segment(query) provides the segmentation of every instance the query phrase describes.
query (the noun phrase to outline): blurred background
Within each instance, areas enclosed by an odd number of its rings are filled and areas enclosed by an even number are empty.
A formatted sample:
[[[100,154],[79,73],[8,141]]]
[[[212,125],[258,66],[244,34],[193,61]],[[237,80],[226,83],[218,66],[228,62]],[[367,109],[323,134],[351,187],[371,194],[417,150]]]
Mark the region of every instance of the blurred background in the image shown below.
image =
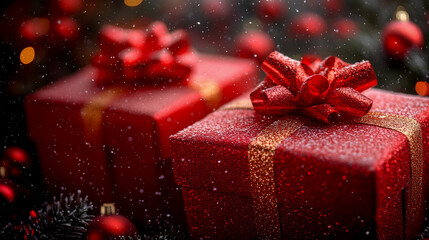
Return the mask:
[[[17,174],[12,176],[13,182],[28,189],[15,201],[6,200],[1,185],[10,186],[7,182],[0,182],[0,195],[2,199],[0,224],[28,215],[28,210],[37,207],[45,199],[43,187],[34,147],[28,139],[23,106],[25,96],[78,70],[89,63],[92,57],[97,51],[97,37],[102,26],[108,24],[126,28],[141,28],[155,20],[165,21],[170,30],[183,28],[191,35],[194,47],[201,52],[251,58],[260,63],[271,51],[276,50],[298,60],[304,55],[318,55],[324,57],[335,55],[350,63],[365,59],[371,62],[378,78],[380,88],[425,96],[429,95],[428,41],[429,37],[429,1],[421,0],[398,1],[392,0],[369,1],[365,0],[306,0],[302,1],[280,0],[112,0],[1,0],[0,49],[0,142],[2,146],[0,153],[3,166],[15,166]],[[4,177],[0,168],[0,181]],[[24,159],[25,165],[17,160]]]

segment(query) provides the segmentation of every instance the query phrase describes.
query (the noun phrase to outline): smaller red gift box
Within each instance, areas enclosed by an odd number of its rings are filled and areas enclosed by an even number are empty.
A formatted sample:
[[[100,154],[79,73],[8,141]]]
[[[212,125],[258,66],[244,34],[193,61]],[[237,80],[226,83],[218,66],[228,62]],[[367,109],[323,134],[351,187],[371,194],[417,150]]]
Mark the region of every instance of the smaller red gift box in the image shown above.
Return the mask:
[[[258,73],[254,61],[221,56],[199,54],[188,81],[180,84],[162,84],[158,86],[100,86],[95,80],[99,70],[91,66],[83,69],[78,72],[36,92],[27,98],[26,109],[29,133],[36,144],[44,177],[49,193],[56,195],[63,191],[71,192],[79,189],[95,203],[115,202],[121,214],[149,227],[165,218],[170,225],[182,225],[185,221],[180,189],[174,182],[172,173],[168,137],[203,117],[216,107],[230,100],[255,86]]]
[[[338,123],[330,125],[313,120],[306,123],[288,137],[282,139],[275,149],[272,160],[273,168],[253,169],[251,164],[252,146],[262,151],[266,143],[274,139],[277,132],[296,123],[292,120],[285,120],[283,127],[269,132],[267,136],[259,138],[272,124],[281,120],[285,116],[267,116],[256,113],[253,109],[248,95],[225,108],[217,111],[171,137],[171,144],[174,175],[178,184],[182,186],[190,233],[193,238],[240,239],[265,238],[257,233],[261,226],[275,225],[275,221],[279,221],[282,238],[289,239],[375,238],[382,239],[402,239],[418,235],[422,222],[423,209],[411,217],[408,206],[418,206],[411,190],[412,176],[423,170],[423,184],[424,196],[427,201],[429,142],[429,99],[379,90],[369,90],[363,93],[374,101],[371,111],[367,116],[377,113],[380,121],[390,114],[419,124],[423,138],[419,141],[423,151],[424,168],[413,168],[410,156],[416,146],[410,143],[406,136],[399,131],[370,124],[356,123]],[[272,177],[275,184],[275,196],[277,203],[274,207],[278,220],[265,215],[267,223],[261,222],[261,211],[253,199],[265,193],[255,192],[252,182],[253,171],[258,171],[262,179]],[[419,130],[405,128],[413,138],[419,135]]]

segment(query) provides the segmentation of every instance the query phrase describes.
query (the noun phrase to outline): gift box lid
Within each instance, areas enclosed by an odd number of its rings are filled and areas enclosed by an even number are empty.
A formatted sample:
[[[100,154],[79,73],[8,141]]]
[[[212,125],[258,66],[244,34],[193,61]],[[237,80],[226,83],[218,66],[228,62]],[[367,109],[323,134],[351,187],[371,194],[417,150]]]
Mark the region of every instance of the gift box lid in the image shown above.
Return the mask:
[[[161,136],[153,137],[153,143],[159,145],[164,157],[169,157],[169,147],[168,136],[174,133],[210,112],[212,110],[203,99],[204,95],[195,88],[189,87],[194,83],[203,84],[207,82],[216,84],[216,91],[221,95],[217,105],[222,104],[254,86],[256,80],[257,70],[255,63],[251,60],[212,55],[200,54],[189,79],[189,84],[152,87],[131,88],[121,89],[123,93],[109,103],[107,109],[101,109],[103,115],[102,127],[106,143],[115,145],[114,124],[109,122],[122,116],[132,116],[139,119],[139,124],[146,122],[145,127],[149,134],[156,132]],[[82,121],[82,110],[98,100],[96,98],[108,88],[99,86],[93,81],[97,70],[91,66],[85,68],[70,76],[63,78],[51,85],[44,88],[29,96],[26,103],[28,124],[30,136],[37,141],[59,142],[64,141],[82,141],[85,130],[84,121]],[[187,118],[181,122],[171,124],[172,117],[179,114],[188,114]]]

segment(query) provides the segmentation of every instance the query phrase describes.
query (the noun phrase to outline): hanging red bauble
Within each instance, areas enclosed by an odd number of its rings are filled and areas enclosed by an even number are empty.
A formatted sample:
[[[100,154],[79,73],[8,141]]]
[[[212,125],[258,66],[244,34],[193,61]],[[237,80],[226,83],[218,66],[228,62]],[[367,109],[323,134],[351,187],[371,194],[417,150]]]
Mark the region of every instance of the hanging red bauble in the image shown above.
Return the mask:
[[[208,17],[210,19],[214,21],[225,20],[229,17],[232,11],[232,8],[229,2],[230,1],[220,0],[203,0],[201,4],[203,11],[204,15]]]
[[[5,148],[3,156],[8,160],[14,163],[16,163],[23,166],[28,166],[31,164],[30,159],[30,158],[27,152],[21,148],[13,146],[12,146]]]
[[[343,0],[324,0],[323,3],[325,8],[327,12],[332,14],[336,13],[340,13],[342,11],[344,3],[343,4]]]
[[[79,33],[79,25],[76,20],[70,17],[63,17],[54,22],[55,30],[56,32],[62,40],[73,40],[77,38]]]
[[[254,30],[246,33],[243,33],[237,36],[235,42],[235,47],[237,56],[245,58],[254,58],[261,62],[273,51],[275,50],[275,43],[271,37],[265,33]]]
[[[340,38],[344,39],[353,37],[358,30],[358,28],[356,24],[353,20],[346,18],[342,18],[337,20],[332,24],[333,26],[334,35]]]
[[[19,30],[21,36],[26,40],[30,42],[36,41],[47,34],[48,34],[50,27],[50,21],[46,18],[33,18],[25,21],[21,24],[21,26]]]
[[[324,19],[319,15],[315,13],[306,12],[298,15],[292,20],[291,27],[292,32],[295,36],[299,38],[306,37],[315,37],[320,36],[326,31],[327,25]]]
[[[257,4],[256,9],[258,15],[261,20],[267,22],[271,22],[278,21],[284,19],[284,18],[287,13],[287,3],[286,1],[278,0],[262,0]]]
[[[10,146],[5,149],[3,154],[3,158],[0,162],[0,177],[10,176],[15,177],[20,177],[25,170],[29,169],[31,162],[30,158],[27,152],[21,148],[13,146]]]
[[[127,218],[121,215],[116,214],[116,212],[114,204],[103,204],[101,208],[101,215],[94,218],[88,227],[87,238],[89,240],[97,240],[112,239],[120,237],[134,237],[138,235],[136,228],[132,222]]]
[[[65,14],[75,14],[79,12],[82,9],[83,5],[83,0],[57,0],[57,2],[60,8],[63,12]]]
[[[2,199],[10,203],[14,202],[17,197],[17,187],[15,183],[9,180],[5,179],[0,179],[0,199]]]
[[[403,60],[409,50],[413,48],[417,48],[421,49],[423,47],[424,39],[422,31],[417,25],[412,22],[408,21],[404,21],[394,20],[387,24],[384,28],[382,35],[382,40],[384,49],[386,54],[390,57]]]

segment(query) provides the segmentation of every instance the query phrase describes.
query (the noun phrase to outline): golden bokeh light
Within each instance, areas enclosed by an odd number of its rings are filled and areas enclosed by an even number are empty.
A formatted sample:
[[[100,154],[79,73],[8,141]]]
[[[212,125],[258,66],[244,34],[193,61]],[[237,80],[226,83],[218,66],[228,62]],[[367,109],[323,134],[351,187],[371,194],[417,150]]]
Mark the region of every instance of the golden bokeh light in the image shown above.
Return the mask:
[[[415,88],[416,92],[421,96],[429,96],[429,83],[422,81],[420,81],[416,83]]]
[[[141,4],[143,0],[124,0],[124,4],[130,7],[134,7],[139,5]]]
[[[396,19],[400,21],[409,21],[409,15],[404,7],[400,6],[398,6],[395,14]]]
[[[20,59],[21,63],[25,64],[29,64],[30,63],[34,60],[35,56],[35,51],[33,47],[27,47],[23,49],[20,54]]]

